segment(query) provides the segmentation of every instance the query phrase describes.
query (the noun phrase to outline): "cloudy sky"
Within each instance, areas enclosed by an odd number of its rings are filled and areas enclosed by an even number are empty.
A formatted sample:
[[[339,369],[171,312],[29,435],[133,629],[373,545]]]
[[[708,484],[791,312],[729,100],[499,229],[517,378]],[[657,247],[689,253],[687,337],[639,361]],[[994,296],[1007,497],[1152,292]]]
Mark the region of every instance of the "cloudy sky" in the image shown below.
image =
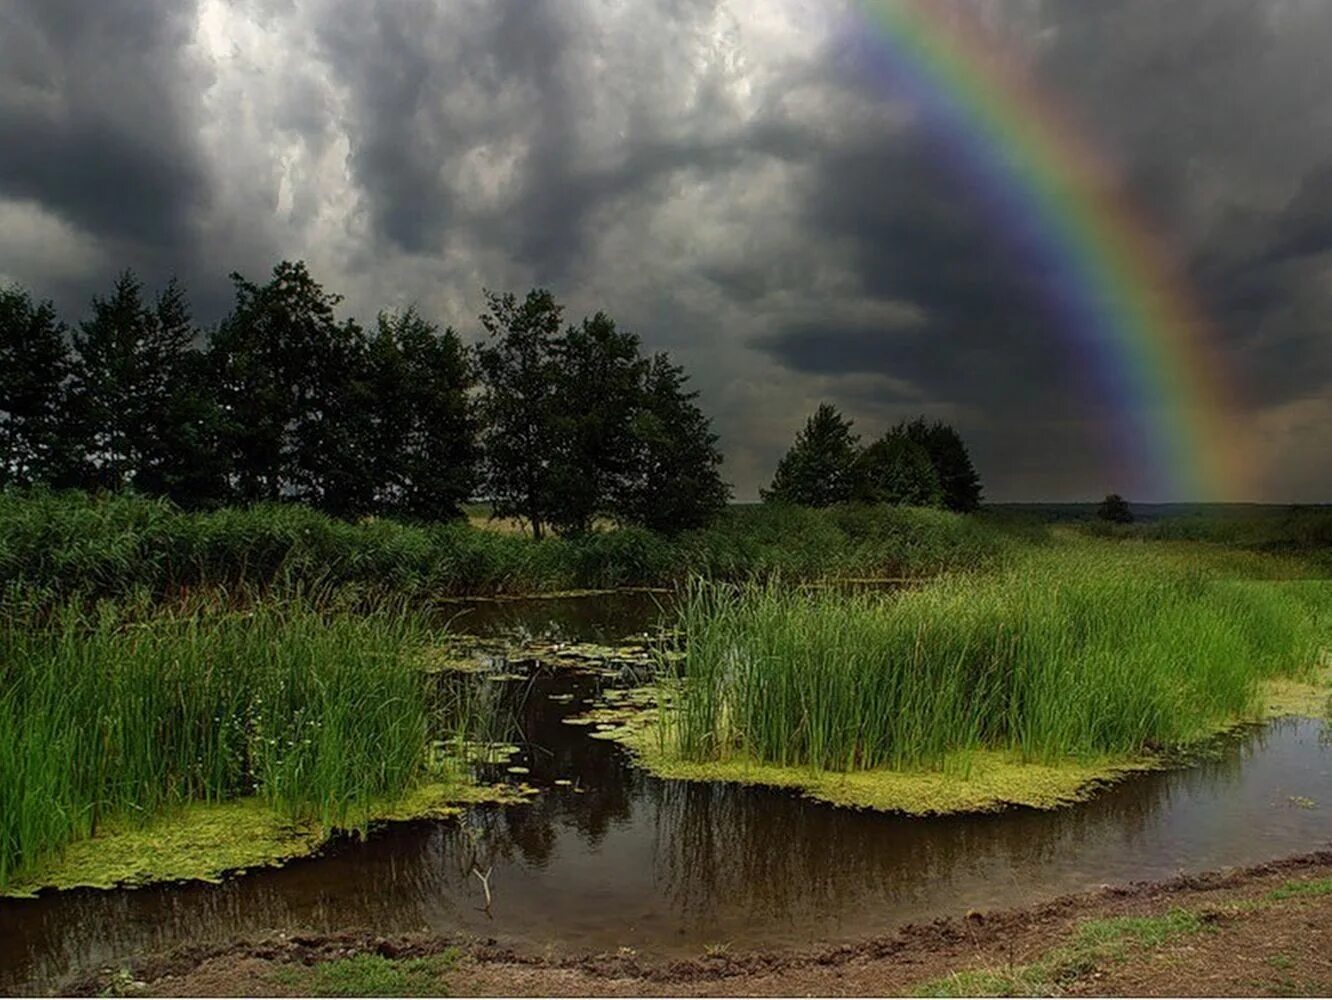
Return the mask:
[[[357,317],[408,304],[473,336],[483,288],[552,287],[575,318],[600,307],[687,366],[720,435],[738,497],[753,497],[808,412],[824,399],[840,404],[867,437],[916,412],[953,421],[970,443],[991,500],[1087,499],[1115,489],[1153,500],[1154,485],[1115,447],[1113,429],[1126,421],[1032,290],[1039,282],[931,143],[913,101],[883,80],[862,3],[836,0],[0,0],[0,278],[22,282],[73,318],[128,265],[154,286],[178,273],[206,323],[226,312],[231,270],[261,278],[280,258],[303,258]],[[1249,500],[1332,501],[1332,3],[1318,0],[943,0],[963,5],[1100,146],[1119,183],[1153,220],[1216,324],[1211,349],[1234,375],[1233,407],[1255,456]]]

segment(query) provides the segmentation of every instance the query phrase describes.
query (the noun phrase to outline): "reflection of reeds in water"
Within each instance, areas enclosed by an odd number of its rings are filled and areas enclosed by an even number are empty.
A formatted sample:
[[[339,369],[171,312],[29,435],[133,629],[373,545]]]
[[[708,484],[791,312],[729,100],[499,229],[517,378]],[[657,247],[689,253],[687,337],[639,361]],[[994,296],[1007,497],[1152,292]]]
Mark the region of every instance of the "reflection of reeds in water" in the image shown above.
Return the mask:
[[[654,874],[659,889],[681,913],[702,921],[721,911],[745,911],[765,920],[814,922],[818,914],[849,913],[863,905],[910,908],[913,904],[1007,884],[1023,890],[1049,882],[1048,865],[1095,870],[1106,850],[1127,858],[1171,842],[1170,812],[1184,794],[1206,801],[1222,800],[1238,786],[1246,757],[1260,748],[1262,733],[1250,732],[1238,747],[1232,738],[1215,756],[1187,769],[1138,776],[1084,804],[1055,811],[1019,809],[996,814],[926,818],[897,816],[834,807],[778,791],[723,784],[652,782],[649,793],[655,822]]]

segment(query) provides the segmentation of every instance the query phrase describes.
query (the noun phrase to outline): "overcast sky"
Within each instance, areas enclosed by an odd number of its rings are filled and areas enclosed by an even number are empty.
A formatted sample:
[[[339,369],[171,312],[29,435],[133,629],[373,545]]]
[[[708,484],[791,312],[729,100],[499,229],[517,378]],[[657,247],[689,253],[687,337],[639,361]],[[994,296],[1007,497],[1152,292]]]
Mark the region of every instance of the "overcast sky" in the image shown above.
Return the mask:
[[[917,412],[953,421],[970,444],[990,500],[1088,499],[1112,490],[1145,491],[1105,430],[1123,421],[1031,293],[1033,277],[931,148],[909,103],[869,69],[857,5],[828,0],[0,0],[0,277],[23,283],[73,317],[127,265],[154,287],[175,273],[188,284],[200,321],[213,322],[228,308],[231,270],[261,279],[280,258],[302,258],[357,318],[415,302],[428,317],[475,337],[482,290],[550,286],[575,318],[600,308],[686,365],[720,436],[738,498],[752,498],[809,412],[823,399],[840,404],[867,438]],[[1213,347],[1238,377],[1238,405],[1260,461],[1252,500],[1332,501],[1332,2],[1313,0],[979,0],[969,5],[1100,145],[1131,195],[1159,224],[1219,330]]]

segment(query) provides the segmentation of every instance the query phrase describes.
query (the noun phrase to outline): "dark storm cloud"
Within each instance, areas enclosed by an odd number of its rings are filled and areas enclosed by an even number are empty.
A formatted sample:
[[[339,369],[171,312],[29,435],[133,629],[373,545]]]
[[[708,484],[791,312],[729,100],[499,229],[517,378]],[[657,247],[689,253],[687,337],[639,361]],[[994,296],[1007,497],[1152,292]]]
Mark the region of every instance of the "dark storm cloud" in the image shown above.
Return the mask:
[[[0,0],[0,211],[20,202],[66,223],[85,252],[60,270],[38,251],[53,238],[42,219],[0,237],[0,273],[85,298],[126,262],[184,274],[206,319],[225,309],[228,270],[259,276],[280,256],[304,257],[356,313],[411,301],[470,331],[481,285],[551,283],[575,313],[605,306],[653,349],[667,346],[688,364],[717,423],[740,496],[762,486],[807,406],[826,396],[854,411],[867,435],[914,411],[955,420],[974,444],[993,497],[1086,496],[1133,481],[1120,445],[1115,393],[1050,310],[1049,276],[1012,228],[999,224],[875,68],[874,40],[850,5],[792,0],[545,0]],[[1294,0],[937,0],[975,8],[1099,144],[1125,188],[1156,222],[1216,323],[1216,347],[1241,384],[1238,402],[1288,466],[1310,467],[1309,437],[1332,381],[1332,282],[1332,4]],[[1332,474],[1274,470],[1268,490],[1332,491]]]
[[[0,174],[0,195],[33,200],[87,233],[149,247],[189,252],[189,223],[208,195],[203,170],[191,138],[190,102],[199,89],[181,54],[194,28],[195,4],[184,0],[12,0],[0,12]]]

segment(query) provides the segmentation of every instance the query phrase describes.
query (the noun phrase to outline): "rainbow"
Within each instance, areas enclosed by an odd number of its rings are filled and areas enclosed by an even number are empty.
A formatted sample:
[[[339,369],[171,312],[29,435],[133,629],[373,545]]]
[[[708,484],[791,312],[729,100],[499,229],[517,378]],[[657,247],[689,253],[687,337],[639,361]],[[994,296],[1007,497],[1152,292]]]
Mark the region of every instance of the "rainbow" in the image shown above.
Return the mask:
[[[1233,401],[1214,344],[1215,337],[1187,282],[1148,223],[1126,199],[1107,162],[1047,95],[1037,90],[1017,59],[1009,58],[989,32],[956,4],[932,0],[855,0],[874,31],[856,33],[870,40],[873,68],[886,78],[895,94],[908,98],[936,143],[1020,251],[1042,270],[1047,303],[1123,419],[1113,431],[1138,480],[1132,487],[1143,499],[1192,500],[1238,499],[1245,491],[1240,470],[1247,469],[1229,411]]]

